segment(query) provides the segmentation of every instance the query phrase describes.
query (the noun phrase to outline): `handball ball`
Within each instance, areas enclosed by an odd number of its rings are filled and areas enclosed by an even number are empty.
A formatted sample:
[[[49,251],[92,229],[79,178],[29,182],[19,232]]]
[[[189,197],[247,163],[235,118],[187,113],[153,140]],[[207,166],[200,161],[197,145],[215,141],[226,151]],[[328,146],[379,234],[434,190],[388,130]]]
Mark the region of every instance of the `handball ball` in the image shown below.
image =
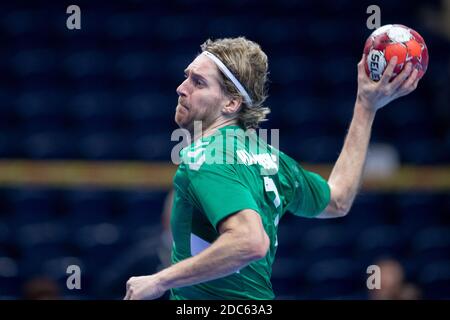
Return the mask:
[[[367,74],[373,81],[379,81],[391,58],[397,55],[397,64],[394,70],[393,78],[399,74],[407,62],[411,62],[413,67],[418,69],[418,77],[421,78],[426,72],[428,64],[428,52],[427,47],[422,37],[414,30],[405,26],[397,24],[391,24],[380,27],[373,32],[366,41],[364,51],[366,55],[365,68]]]

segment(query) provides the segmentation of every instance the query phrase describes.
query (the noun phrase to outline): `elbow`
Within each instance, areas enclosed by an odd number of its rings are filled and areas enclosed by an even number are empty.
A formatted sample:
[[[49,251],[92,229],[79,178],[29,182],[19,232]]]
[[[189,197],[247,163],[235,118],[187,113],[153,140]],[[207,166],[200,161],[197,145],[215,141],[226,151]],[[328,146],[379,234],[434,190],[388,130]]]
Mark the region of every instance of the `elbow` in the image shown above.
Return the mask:
[[[349,213],[351,206],[351,205],[345,202],[341,201],[337,199],[331,199],[329,204],[325,211],[327,213],[325,217],[328,218],[340,218],[344,217]]]
[[[341,190],[341,188],[332,187],[331,190],[331,197],[330,201],[329,208],[331,207],[332,210],[335,217],[345,217],[349,212],[352,206],[352,197],[349,197],[349,190]]]
[[[270,246],[270,240],[265,230],[260,217],[259,214],[250,210],[244,210],[232,216],[220,224],[220,233],[226,233],[229,240],[229,246],[231,250],[233,250],[235,258],[238,259],[241,264],[247,264],[255,260],[263,259],[268,253]]]
[[[267,254],[269,250],[270,244],[270,240],[266,232],[263,232],[263,235],[258,244],[255,251],[255,259],[260,259],[264,258]]]
[[[246,251],[248,260],[252,261],[254,260],[258,260],[264,258],[267,254],[269,250],[270,244],[270,240],[265,231],[263,231],[262,234],[258,235],[254,235],[247,238],[246,244],[245,246],[247,250]]]
[[[350,209],[352,206],[350,202],[339,199],[338,199],[334,201],[334,205],[336,212],[336,214],[339,218],[344,217],[349,213]]]
[[[340,203],[332,199],[324,211],[315,218],[323,219],[334,218],[338,218],[345,217],[348,213],[350,210],[351,206]]]
[[[351,203],[348,202],[338,198],[333,198],[335,199],[331,199],[330,204],[328,207],[333,214],[335,218],[345,217],[349,212],[351,208]]]
[[[336,215],[339,217],[344,217],[349,213],[351,206],[352,205],[344,204],[338,204],[336,208]]]

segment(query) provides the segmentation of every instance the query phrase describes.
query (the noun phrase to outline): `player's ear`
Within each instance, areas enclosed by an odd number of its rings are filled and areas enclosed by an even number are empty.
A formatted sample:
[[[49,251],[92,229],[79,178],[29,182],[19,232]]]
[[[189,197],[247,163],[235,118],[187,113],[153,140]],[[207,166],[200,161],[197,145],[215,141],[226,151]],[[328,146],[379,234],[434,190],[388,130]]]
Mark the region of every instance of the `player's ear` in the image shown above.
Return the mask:
[[[241,107],[242,103],[242,99],[233,97],[234,98],[227,99],[226,101],[226,105],[222,108],[222,112],[229,115],[229,114],[233,114],[239,111]]]

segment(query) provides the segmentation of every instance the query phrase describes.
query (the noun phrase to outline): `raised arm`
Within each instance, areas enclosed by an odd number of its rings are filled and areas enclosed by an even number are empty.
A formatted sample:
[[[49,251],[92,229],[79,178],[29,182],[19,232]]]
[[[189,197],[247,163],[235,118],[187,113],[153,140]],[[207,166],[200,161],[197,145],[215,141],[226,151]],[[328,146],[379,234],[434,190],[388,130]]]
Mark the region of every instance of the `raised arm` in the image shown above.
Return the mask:
[[[400,97],[411,93],[417,86],[419,80],[417,70],[412,68],[410,64],[407,64],[403,71],[392,81],[390,82],[396,62],[396,57],[392,58],[388,67],[379,82],[375,82],[369,79],[364,70],[364,65],[365,55],[358,64],[358,88],[356,101],[352,120],[341,152],[335,164],[328,180],[331,192],[331,200],[324,212],[317,216],[317,218],[333,218],[345,216],[349,211],[360,186],[372,128],[373,121],[378,110],[392,101]]]
[[[269,247],[269,239],[263,227],[259,214],[252,210],[243,210],[224,219],[219,225],[220,236],[207,248],[195,256],[181,261],[153,275],[130,278],[127,284],[127,290],[125,299],[135,300],[142,299],[155,299],[163,295],[168,289],[193,285],[223,277],[232,274],[255,260],[265,257]]]

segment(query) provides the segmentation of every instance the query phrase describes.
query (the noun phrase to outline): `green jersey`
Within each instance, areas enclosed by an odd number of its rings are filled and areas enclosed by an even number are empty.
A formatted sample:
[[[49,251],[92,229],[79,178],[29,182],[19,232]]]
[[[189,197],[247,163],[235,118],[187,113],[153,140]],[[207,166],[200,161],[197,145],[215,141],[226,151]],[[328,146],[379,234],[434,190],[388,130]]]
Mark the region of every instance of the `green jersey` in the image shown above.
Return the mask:
[[[330,190],[326,181],[317,174],[304,170],[296,161],[268,144],[255,134],[248,135],[239,126],[227,126],[220,129],[213,135],[198,140],[180,151],[181,162],[174,178],[174,199],[171,218],[171,224],[173,239],[172,262],[176,263],[199,253],[205,249],[219,237],[218,226],[223,219],[244,209],[252,209],[260,215],[265,230],[270,240],[270,246],[267,255],[263,258],[252,262],[232,275],[188,287],[171,289],[171,299],[273,299],[274,295],[270,281],[273,264],[278,244],[277,239],[278,223],[287,211],[302,217],[314,217],[323,211],[330,201]]]

